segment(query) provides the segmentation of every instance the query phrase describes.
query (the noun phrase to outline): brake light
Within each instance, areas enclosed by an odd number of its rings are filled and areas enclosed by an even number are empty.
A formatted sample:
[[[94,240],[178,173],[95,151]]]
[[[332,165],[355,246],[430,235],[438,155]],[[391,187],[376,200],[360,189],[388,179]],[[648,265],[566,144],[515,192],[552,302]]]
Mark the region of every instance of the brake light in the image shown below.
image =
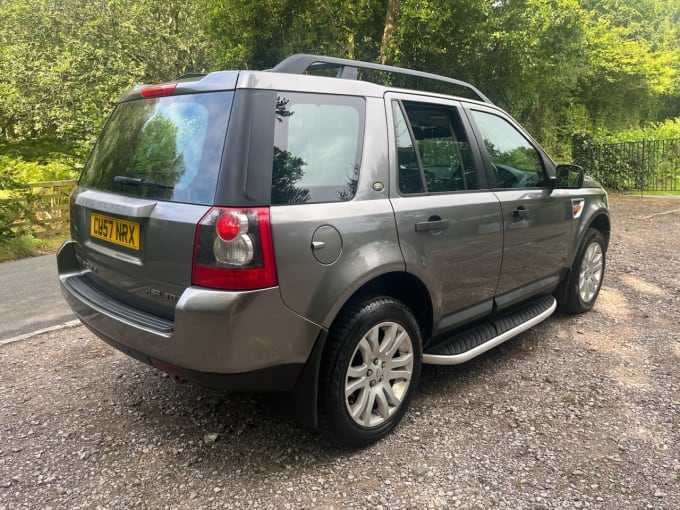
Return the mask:
[[[245,214],[233,212],[226,212],[219,216],[216,223],[216,232],[220,239],[226,242],[234,240],[238,236],[247,232],[249,224],[248,218]]]
[[[270,223],[269,209],[265,207],[246,209],[214,207],[200,221],[196,230],[192,276],[192,283],[196,285],[227,290],[251,290],[275,286],[277,281]]]
[[[169,83],[167,84],[154,85],[143,88],[140,92],[143,98],[153,98],[171,95],[174,92],[177,85],[176,83]]]

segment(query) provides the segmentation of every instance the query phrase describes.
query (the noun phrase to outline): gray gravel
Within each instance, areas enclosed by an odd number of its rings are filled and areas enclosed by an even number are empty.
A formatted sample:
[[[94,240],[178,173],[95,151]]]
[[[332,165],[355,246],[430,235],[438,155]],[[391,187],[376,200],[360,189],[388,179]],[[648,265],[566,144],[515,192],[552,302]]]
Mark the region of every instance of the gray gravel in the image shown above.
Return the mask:
[[[480,358],[458,368],[425,367],[417,399],[400,427],[387,439],[362,451],[340,451],[329,447],[317,433],[300,427],[279,410],[276,397],[233,394],[201,388],[165,375],[113,350],[79,326],[0,347],[0,510],[62,508],[210,509],[215,508],[541,508],[678,509],[680,500],[680,200],[616,197],[612,199],[614,229],[605,284],[594,311],[578,317],[558,315]]]

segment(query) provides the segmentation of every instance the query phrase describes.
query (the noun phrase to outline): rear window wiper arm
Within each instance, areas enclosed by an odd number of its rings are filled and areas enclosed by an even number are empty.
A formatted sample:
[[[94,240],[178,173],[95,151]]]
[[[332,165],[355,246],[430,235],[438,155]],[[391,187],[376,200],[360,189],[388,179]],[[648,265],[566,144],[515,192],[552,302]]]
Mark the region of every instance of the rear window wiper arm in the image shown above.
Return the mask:
[[[145,186],[166,189],[174,189],[174,186],[169,185],[157,182],[152,180],[148,180],[140,178],[131,177],[118,175],[113,177],[113,182],[119,184],[135,186]]]

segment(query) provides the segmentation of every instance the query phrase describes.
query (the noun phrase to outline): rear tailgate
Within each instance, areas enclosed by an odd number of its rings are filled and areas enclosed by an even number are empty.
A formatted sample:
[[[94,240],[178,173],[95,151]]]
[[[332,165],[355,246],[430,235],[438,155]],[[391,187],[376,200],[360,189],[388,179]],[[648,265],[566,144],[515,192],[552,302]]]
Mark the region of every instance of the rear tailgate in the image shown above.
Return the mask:
[[[73,196],[72,232],[76,244],[76,257],[88,283],[104,293],[132,307],[172,320],[177,299],[191,283],[191,273],[196,225],[209,208],[205,206],[165,202],[117,196],[113,194],[78,188]]]
[[[155,95],[145,98],[145,89],[126,95],[126,100],[118,104],[108,121],[88,161],[72,198],[72,234],[76,259],[83,273],[82,282],[114,300],[103,299],[111,306],[127,305],[127,309],[150,313],[172,321],[177,299],[191,283],[192,265],[197,224],[213,204],[234,91],[196,92],[197,85],[181,83],[168,88],[169,94],[159,96],[158,87],[150,87]]]

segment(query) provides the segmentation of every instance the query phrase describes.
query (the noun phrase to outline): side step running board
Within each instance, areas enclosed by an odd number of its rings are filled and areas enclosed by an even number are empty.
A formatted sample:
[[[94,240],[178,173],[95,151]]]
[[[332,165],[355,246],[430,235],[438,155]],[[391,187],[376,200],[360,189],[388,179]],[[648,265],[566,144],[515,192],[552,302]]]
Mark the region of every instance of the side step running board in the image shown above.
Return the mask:
[[[422,363],[440,365],[452,365],[464,363],[477,356],[520,334],[546,319],[554,312],[557,306],[555,298],[551,296],[546,296],[531,302],[519,309],[497,317],[487,322],[464,331],[426,350],[423,354]]]

